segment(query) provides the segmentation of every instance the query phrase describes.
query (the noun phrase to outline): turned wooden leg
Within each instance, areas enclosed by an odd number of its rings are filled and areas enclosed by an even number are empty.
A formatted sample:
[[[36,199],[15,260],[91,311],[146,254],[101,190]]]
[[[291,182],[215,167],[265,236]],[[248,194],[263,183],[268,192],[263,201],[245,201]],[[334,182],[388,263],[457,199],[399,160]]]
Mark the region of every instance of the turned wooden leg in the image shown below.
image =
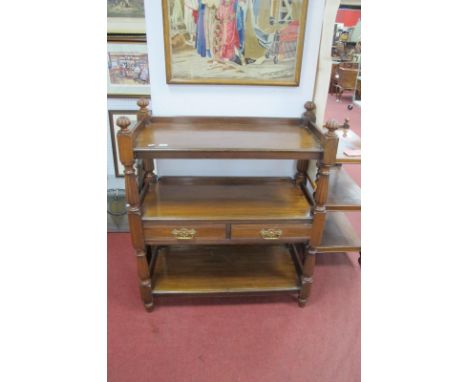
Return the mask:
[[[154,182],[156,178],[156,176],[154,172],[154,163],[153,159],[143,159],[144,180],[144,182],[149,184]]]
[[[146,256],[146,252],[137,250],[136,255],[137,258],[138,274],[140,282],[139,289],[140,287],[140,294],[144,304],[146,311],[152,311],[154,307],[154,304],[152,292],[151,281],[148,264]]]
[[[295,181],[296,185],[300,186],[301,185],[306,185],[306,175],[308,168],[309,164],[309,160],[298,160],[297,163],[297,171],[295,175]]]
[[[309,297],[313,280],[313,276],[316,259],[316,251],[309,248],[305,255],[305,259],[303,269],[303,273],[301,277],[301,289],[298,300],[299,307],[304,307],[306,304]]]

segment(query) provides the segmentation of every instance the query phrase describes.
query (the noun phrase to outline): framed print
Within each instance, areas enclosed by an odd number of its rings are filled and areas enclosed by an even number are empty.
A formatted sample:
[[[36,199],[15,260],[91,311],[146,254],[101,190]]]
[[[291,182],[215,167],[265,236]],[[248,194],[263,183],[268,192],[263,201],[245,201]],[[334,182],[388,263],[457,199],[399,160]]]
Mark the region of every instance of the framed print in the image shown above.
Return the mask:
[[[126,43],[130,42],[135,42],[146,43],[146,34],[133,34],[129,35],[123,34],[108,34],[107,37],[107,41],[110,42],[122,42]]]
[[[113,96],[138,97],[144,95],[150,95],[150,83],[148,61],[147,48],[146,43],[126,43],[108,42],[107,46],[108,48],[108,87],[107,91],[109,96]]]
[[[107,33],[128,34],[142,34],[146,33],[145,25],[144,6],[144,0],[107,0]]]
[[[299,85],[308,0],[162,0],[165,46],[166,79],[168,84],[219,84],[252,85],[295,86]]]
[[[117,139],[117,135],[119,128],[116,123],[117,119],[121,116],[126,116],[132,122],[137,120],[137,110],[109,110],[109,120],[110,130],[112,145],[113,155],[115,174],[116,177],[124,177],[124,167],[120,161],[118,149]]]

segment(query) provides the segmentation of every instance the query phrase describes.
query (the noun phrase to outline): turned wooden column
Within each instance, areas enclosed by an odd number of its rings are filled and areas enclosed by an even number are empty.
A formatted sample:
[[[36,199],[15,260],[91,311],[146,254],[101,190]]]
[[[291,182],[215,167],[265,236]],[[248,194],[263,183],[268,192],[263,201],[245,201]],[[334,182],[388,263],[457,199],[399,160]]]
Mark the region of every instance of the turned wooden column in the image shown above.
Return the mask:
[[[313,212],[313,227],[309,242],[309,244],[312,248],[316,248],[320,244],[323,233],[326,211],[325,205],[326,205],[328,195],[330,168],[336,163],[336,156],[339,138],[335,131],[341,126],[335,121],[326,121],[325,127],[327,131],[323,136],[322,143],[324,150],[323,158],[317,162],[317,171],[316,184],[317,186],[314,193],[314,198],[315,204]]]
[[[298,160],[297,163],[297,171],[295,175],[295,181],[296,185],[306,185],[306,175],[308,170],[309,164],[309,160]]]
[[[143,168],[144,174],[143,176],[145,184],[150,184],[154,182],[156,178],[154,171],[155,167],[154,166],[154,159],[143,159]],[[150,118],[151,113],[149,109],[148,110],[149,100],[146,98],[141,98],[136,102],[140,109],[137,113],[137,120],[140,121],[145,120]]]
[[[326,205],[328,193],[330,168],[335,163],[338,144],[339,139],[335,131],[341,126],[335,121],[328,121],[325,125],[327,131],[322,138],[322,143],[324,150],[322,159],[318,161],[317,166],[318,168],[316,182],[317,186],[314,193],[313,219],[311,232],[303,266],[302,286],[299,298],[299,305],[304,306],[310,293],[317,249],[321,242],[325,225],[326,211]]]
[[[116,122],[120,129],[117,135],[120,159],[124,167],[126,197],[128,205],[128,218],[132,244],[136,252],[138,272],[140,283],[140,293],[146,309],[150,312],[154,306],[148,262],[147,262],[141,217],[140,201],[136,176],[134,168],[133,144],[132,131],[128,128],[132,122],[126,117],[123,116],[118,118]]]
[[[307,101],[304,105],[305,111],[301,117],[302,121],[302,125],[307,128],[309,128],[309,124],[315,124],[316,120],[315,109],[316,111],[316,104],[312,101]],[[295,181],[296,185],[306,185],[306,175],[308,170],[309,164],[309,160],[297,160],[297,171],[295,175]]]

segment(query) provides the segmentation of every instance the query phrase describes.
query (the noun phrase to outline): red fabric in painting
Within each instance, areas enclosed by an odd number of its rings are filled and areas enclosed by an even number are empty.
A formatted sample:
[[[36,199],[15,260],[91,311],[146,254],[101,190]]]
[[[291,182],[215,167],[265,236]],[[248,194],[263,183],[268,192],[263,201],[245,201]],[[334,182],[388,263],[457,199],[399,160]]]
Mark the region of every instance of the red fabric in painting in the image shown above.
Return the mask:
[[[222,34],[223,38],[221,52],[221,58],[227,59],[231,59],[235,54],[235,48],[240,48],[240,42],[237,29],[236,22],[236,16],[234,10],[234,2],[231,1],[227,6],[225,1],[223,1],[218,10],[217,15],[218,19],[221,21],[222,29]]]
[[[339,9],[337,13],[336,22],[337,23],[343,23],[345,27],[351,27],[355,26],[360,19],[361,17],[361,10],[345,9]]]
[[[299,21],[295,20],[290,23],[285,29],[281,31],[280,36],[280,41],[283,42],[293,42],[297,41],[298,32],[299,26]]]

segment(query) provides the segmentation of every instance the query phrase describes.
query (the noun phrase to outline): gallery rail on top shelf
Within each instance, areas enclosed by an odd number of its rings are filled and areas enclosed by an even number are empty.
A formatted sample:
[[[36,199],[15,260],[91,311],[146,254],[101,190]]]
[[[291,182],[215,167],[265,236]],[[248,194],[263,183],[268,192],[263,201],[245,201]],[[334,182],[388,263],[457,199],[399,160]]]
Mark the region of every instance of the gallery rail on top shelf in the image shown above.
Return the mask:
[[[334,121],[327,122],[322,130],[315,124],[315,106],[312,101],[305,104],[305,111],[300,118],[197,117],[151,117],[147,99],[140,99],[136,122],[132,123],[125,117],[117,119],[119,153],[124,169],[129,221],[132,243],[136,253],[141,297],[148,312],[154,308],[154,296],[189,294],[212,295],[233,294],[297,293],[299,305],[304,307],[309,296],[317,253],[360,249],[360,245],[341,211],[360,209],[360,190],[344,172],[336,166],[340,130],[346,128],[347,122],[341,125]],[[292,178],[203,177],[156,177],[153,162],[156,158],[210,158],[297,159],[297,174]],[[309,160],[317,160],[317,173],[315,179],[311,179],[308,171]],[[135,170],[135,161],[142,161],[138,175]]]

